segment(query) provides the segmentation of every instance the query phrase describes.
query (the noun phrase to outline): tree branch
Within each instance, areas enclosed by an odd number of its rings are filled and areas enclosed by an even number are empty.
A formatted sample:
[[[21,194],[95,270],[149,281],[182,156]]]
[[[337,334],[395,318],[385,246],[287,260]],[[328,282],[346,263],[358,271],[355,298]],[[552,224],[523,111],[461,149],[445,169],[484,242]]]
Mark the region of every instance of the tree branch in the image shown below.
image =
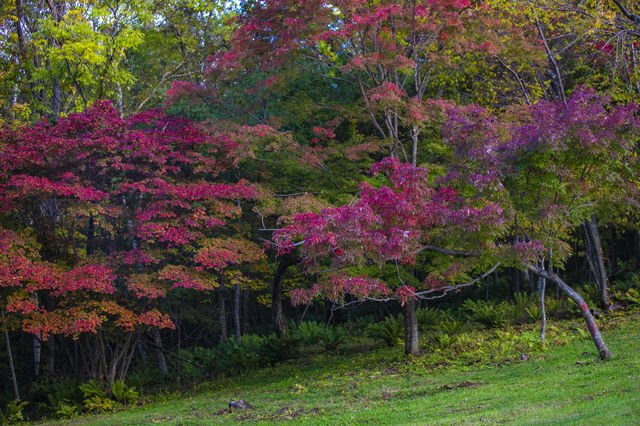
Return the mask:
[[[428,245],[424,245],[412,253],[412,255],[418,254],[424,251],[430,251],[438,253],[452,256],[457,257],[470,257],[479,256],[479,252],[475,251],[467,251],[463,250],[447,249],[427,244]]]

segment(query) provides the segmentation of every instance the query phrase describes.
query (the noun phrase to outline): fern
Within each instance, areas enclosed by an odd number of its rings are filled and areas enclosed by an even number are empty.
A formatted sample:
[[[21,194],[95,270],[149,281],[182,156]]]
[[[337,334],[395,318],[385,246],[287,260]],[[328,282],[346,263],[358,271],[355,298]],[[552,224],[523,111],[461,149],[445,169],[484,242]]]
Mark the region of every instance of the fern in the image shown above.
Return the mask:
[[[383,321],[376,323],[370,325],[367,330],[367,334],[374,339],[384,341],[387,346],[391,347],[396,345],[402,337],[404,330],[404,325],[399,316],[397,317],[388,317]]]
[[[133,402],[138,399],[138,393],[135,389],[135,386],[130,387],[125,384],[124,381],[114,381],[112,389],[112,394],[115,400],[121,403],[126,403]]]

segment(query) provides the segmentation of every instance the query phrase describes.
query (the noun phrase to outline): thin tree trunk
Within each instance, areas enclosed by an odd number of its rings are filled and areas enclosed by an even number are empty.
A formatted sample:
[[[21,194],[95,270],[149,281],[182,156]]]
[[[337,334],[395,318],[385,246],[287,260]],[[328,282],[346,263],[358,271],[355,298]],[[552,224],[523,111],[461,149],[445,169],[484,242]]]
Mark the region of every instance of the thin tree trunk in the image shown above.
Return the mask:
[[[136,331],[136,336],[134,342],[130,347],[129,353],[125,355],[125,359],[121,364],[121,369],[117,379],[124,380],[127,375],[135,353],[136,349],[139,344],[141,333]],[[164,357],[164,352],[163,355]]]
[[[53,79],[52,84],[51,108],[51,113],[52,117],[56,118],[60,115],[61,101],[61,93],[60,84],[58,79]]]
[[[94,251],[95,233],[95,229],[94,218],[92,214],[90,214],[87,229],[86,248],[86,252],[87,256],[92,256]]]
[[[609,265],[609,276],[613,276],[617,271],[617,258],[616,253],[617,235],[615,227],[612,226],[610,227],[611,231],[610,258],[608,263]]]
[[[246,334],[249,329],[249,292],[245,291],[242,298],[243,299],[242,320],[242,324],[244,333]]]
[[[165,356],[163,350],[163,345],[162,341],[161,336],[157,327],[153,327],[151,331],[151,335],[153,342],[153,351],[157,364],[160,373],[164,375],[168,374],[168,370]]]
[[[33,336],[33,358],[34,376],[37,377],[39,376],[40,367],[41,359],[41,338],[42,336],[39,330],[37,334]],[[38,302],[38,296],[36,292],[34,295],[37,304]]]
[[[17,378],[14,365],[13,357],[11,347],[10,339],[5,318],[5,314],[4,310],[2,311],[3,329],[4,333],[6,342],[8,359],[9,366],[14,394],[16,400],[20,400],[19,390],[18,385]]]
[[[56,118],[60,115],[61,101],[61,88],[59,79],[55,78],[52,80],[51,95],[51,113],[52,117]],[[66,10],[66,2],[54,2],[48,4],[52,5],[51,12],[53,18],[58,24],[63,21]],[[54,47],[59,48],[60,44],[56,38],[52,37],[50,40]],[[49,62],[47,59],[47,66],[49,66]]]
[[[419,342],[418,325],[416,311],[416,300],[408,300],[403,307],[405,334],[405,353],[409,355],[419,355]]]
[[[533,295],[534,294],[536,290],[535,283],[535,276],[531,271],[527,271],[529,284],[529,290],[531,295]]]
[[[285,336],[287,332],[286,324],[284,318],[282,301],[283,281],[287,268],[295,263],[294,258],[289,255],[285,255],[280,260],[273,279],[271,296],[272,310],[272,317],[274,330],[277,336],[280,337]]]
[[[412,126],[411,130],[410,131],[412,141],[411,162],[412,166],[416,167],[417,163],[418,141],[419,132],[419,128],[416,126]]]
[[[38,334],[33,336],[33,348],[34,376],[37,377],[39,376],[41,357],[41,334],[39,331]]]
[[[633,250],[635,261],[635,269],[636,269],[640,268],[640,234],[637,230],[633,230]]]
[[[544,300],[545,295],[546,283],[546,279],[540,275],[538,278],[541,314],[541,323],[540,334],[541,342],[545,345],[546,327],[546,316]],[[542,260],[541,265],[542,270],[544,271],[544,260]]]
[[[240,315],[240,285],[236,283],[235,287],[234,298],[234,317],[235,339],[237,344],[240,345],[241,343]]]
[[[220,287],[218,290],[218,315],[219,323],[221,328],[220,333],[220,343],[226,342],[228,338],[227,327],[227,322],[225,304],[226,300],[224,287]]]
[[[510,285],[511,295],[514,300],[515,300],[515,298],[516,294],[520,293],[520,270],[517,268],[511,268],[511,281]]]
[[[121,82],[116,82],[116,91],[117,95],[116,100],[116,108],[118,112],[121,117],[123,116],[123,96],[122,89],[120,83]]]
[[[594,273],[595,273],[599,291],[599,302],[604,310],[608,312],[611,308],[611,304],[609,300],[608,291],[609,284],[603,256],[601,242],[598,230],[596,218],[593,214],[589,220],[585,220],[584,225],[586,237],[591,248],[590,252],[592,256],[591,261],[595,269]]]
[[[536,266],[530,265],[526,265],[526,269],[539,276],[541,276],[559,286],[562,291],[578,305],[597,349],[601,359],[606,359],[611,358],[612,355],[603,340],[593,316],[588,306],[582,297],[559,277],[557,274],[545,271]]]
[[[79,344],[78,340],[74,340],[73,342],[74,360],[74,376],[76,380],[80,380],[80,363],[79,348]]]
[[[53,335],[47,341],[46,339],[47,345],[46,343],[47,351],[47,370],[49,375],[55,375],[55,339]]]

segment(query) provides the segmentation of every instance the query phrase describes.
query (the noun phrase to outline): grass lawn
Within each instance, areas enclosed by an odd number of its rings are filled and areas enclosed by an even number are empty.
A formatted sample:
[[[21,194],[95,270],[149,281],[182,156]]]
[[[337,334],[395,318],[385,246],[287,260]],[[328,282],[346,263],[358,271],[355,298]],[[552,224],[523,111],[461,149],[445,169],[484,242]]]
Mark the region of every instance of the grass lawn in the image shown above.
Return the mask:
[[[342,424],[355,423],[382,424],[521,423],[640,424],[640,314],[617,318],[603,335],[615,358],[605,362],[598,361],[593,343],[585,337],[577,338],[565,345],[554,346],[545,351],[530,355],[527,360],[518,360],[515,353],[512,361],[456,365],[455,360],[427,366],[420,357],[407,363],[397,348],[350,355],[321,355],[253,372],[246,376],[226,379],[201,385],[193,396],[158,398],[152,403],[111,414],[67,420],[67,424],[89,424],[122,425],[158,423],[175,424],[208,424],[247,421],[265,423],[280,420],[308,424]],[[234,399],[246,399],[255,409],[229,413],[225,408]]]

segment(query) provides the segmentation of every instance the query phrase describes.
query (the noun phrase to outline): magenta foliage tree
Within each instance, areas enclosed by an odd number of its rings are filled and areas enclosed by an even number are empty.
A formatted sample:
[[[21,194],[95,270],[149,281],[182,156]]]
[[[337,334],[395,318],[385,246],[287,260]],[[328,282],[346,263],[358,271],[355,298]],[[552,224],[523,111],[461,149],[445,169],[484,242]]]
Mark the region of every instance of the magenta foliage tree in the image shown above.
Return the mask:
[[[87,374],[94,377],[105,376],[110,383],[125,375],[141,332],[150,327],[174,327],[171,319],[160,311],[157,299],[165,297],[172,288],[191,288],[206,292],[217,285],[213,273],[231,264],[254,260],[262,256],[262,250],[255,244],[225,231],[225,224],[241,212],[237,200],[256,198],[256,188],[244,181],[229,184],[220,178],[220,173],[232,167],[244,150],[233,135],[211,135],[205,127],[152,110],[124,119],[107,103],[97,103],[82,113],[70,115],[53,124],[43,122],[14,130],[3,128],[0,132],[3,148],[0,157],[0,206],[4,228],[0,236],[0,285],[7,296],[2,299],[5,309],[21,320],[21,328],[43,338],[58,334],[78,339],[89,365]],[[115,325],[120,334],[106,333]]]
[[[285,252],[299,247],[306,273],[320,272],[319,281],[309,289],[297,289],[292,292],[292,303],[308,303],[315,298],[322,297],[337,303],[343,303],[347,294],[361,300],[385,301],[398,300],[403,307],[405,315],[405,349],[408,354],[418,354],[417,322],[415,316],[416,300],[438,297],[453,289],[477,282],[469,279],[469,274],[478,267],[487,267],[501,248],[494,243],[501,231],[503,222],[500,206],[494,202],[466,197],[457,190],[447,186],[435,187],[429,184],[427,170],[388,158],[372,166],[371,173],[385,175],[389,182],[377,188],[364,181],[356,198],[348,205],[325,209],[318,213],[305,213],[296,216],[292,224],[274,233],[274,242]],[[445,267],[419,271],[424,277],[416,287],[405,283],[398,269],[404,265],[412,265],[412,269],[421,268],[415,264],[427,251],[442,256],[454,256],[460,258],[447,263]],[[397,268],[399,274],[393,279],[384,281],[365,272],[368,264],[390,264]]]
[[[615,215],[615,211],[623,214],[631,206],[637,206],[640,199],[637,186],[638,166],[635,153],[640,129],[636,105],[613,105],[607,97],[585,88],[579,88],[568,98],[566,103],[541,101],[534,105],[513,110],[508,135],[499,150],[503,160],[504,182],[511,193],[518,220],[518,228],[513,232],[528,240],[539,239],[546,247],[537,264],[525,265],[527,269],[556,283],[580,308],[602,358],[607,358],[611,355],[600,337],[592,315],[584,300],[554,273],[553,268],[561,268],[572,251],[568,241],[571,231],[585,223],[587,239],[592,245],[586,244],[585,251],[599,286],[601,300],[604,307],[608,308],[607,279],[595,221],[595,214]]]

